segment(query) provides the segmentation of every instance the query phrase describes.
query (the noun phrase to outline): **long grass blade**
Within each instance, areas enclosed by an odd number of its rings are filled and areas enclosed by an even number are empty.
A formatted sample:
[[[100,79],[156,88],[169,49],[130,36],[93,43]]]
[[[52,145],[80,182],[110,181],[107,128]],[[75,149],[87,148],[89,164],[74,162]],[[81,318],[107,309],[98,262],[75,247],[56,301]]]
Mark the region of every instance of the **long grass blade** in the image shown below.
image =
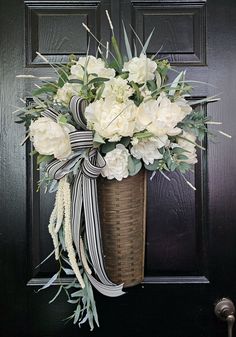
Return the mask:
[[[144,45],[140,54],[141,55],[142,54],[146,54],[146,51],[149,45],[151,39],[155,29],[154,27],[147,39]]]
[[[131,48],[127,34],[123,20],[122,19],[123,31],[124,37],[126,50],[129,61],[130,60],[132,59],[132,53]]]

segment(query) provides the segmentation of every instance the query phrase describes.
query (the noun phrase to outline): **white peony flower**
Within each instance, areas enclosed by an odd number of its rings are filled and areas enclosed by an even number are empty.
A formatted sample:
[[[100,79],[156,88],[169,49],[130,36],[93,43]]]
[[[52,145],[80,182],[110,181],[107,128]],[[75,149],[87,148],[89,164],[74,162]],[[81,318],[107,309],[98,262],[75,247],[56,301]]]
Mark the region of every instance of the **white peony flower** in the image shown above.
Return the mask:
[[[127,178],[129,174],[128,169],[128,164],[129,152],[125,147],[125,146],[121,144],[117,144],[115,149],[107,153],[104,158],[106,162],[106,166],[102,169],[101,173],[103,177],[107,177],[107,179],[114,179],[114,178],[120,181],[124,178]]]
[[[61,125],[53,121],[47,117],[39,117],[36,121],[32,122],[29,128],[30,132],[30,138],[34,145],[36,151],[43,155],[54,155],[55,158],[60,159],[65,159],[69,157],[72,152],[68,132]]]
[[[161,153],[157,150],[160,145],[159,140],[153,137],[145,140],[139,140],[135,137],[131,142],[133,146],[130,151],[134,158],[141,159],[143,160],[145,164],[153,164],[154,160],[156,159],[160,159],[163,157]]]
[[[165,93],[162,92],[157,100],[150,100],[146,102],[141,103],[138,109],[136,128],[139,131],[146,129],[154,135],[159,137],[165,135],[175,135],[179,133],[180,129],[176,128],[176,125],[185,118],[185,116],[191,112],[192,108],[188,105],[186,100],[182,99],[172,102],[166,97]]]
[[[193,164],[197,163],[198,160],[197,159],[196,146],[190,142],[195,142],[196,140],[196,136],[190,133],[183,131],[183,133],[180,138],[178,138],[177,142],[177,146],[178,146],[184,149],[189,152],[184,153],[182,153],[188,157],[188,159],[186,160],[182,160],[189,164]],[[187,140],[186,141],[185,139],[189,139]],[[182,139],[182,138],[186,138],[184,139]]]
[[[95,74],[99,77],[109,78],[113,78],[115,75],[115,70],[110,68],[106,68],[104,62],[101,58],[97,58],[93,56],[89,55],[87,59],[87,57],[80,57],[76,64],[71,67],[71,74],[70,78],[77,78],[81,80],[82,80],[84,75],[84,71],[83,67],[85,67],[87,62],[87,67],[86,67],[88,74]]]
[[[128,71],[129,73],[128,80],[131,81],[142,84],[149,80],[153,80],[155,76],[155,73],[157,66],[156,62],[153,61],[149,58],[142,54],[140,57],[135,57],[133,58],[129,61],[124,63],[123,71]]]
[[[102,95],[102,97],[107,98],[105,97],[110,97],[120,103],[126,102],[130,96],[134,93],[134,90],[128,85],[128,81],[119,77],[117,78],[113,78],[106,82],[105,81],[105,86]]]
[[[101,99],[90,104],[86,107],[85,112],[85,116],[87,120],[87,124],[89,129],[94,130],[101,136],[106,139],[109,139],[109,141],[118,141],[122,137],[133,136],[135,125],[136,118],[137,108],[133,101],[128,100],[124,103],[119,103],[111,97],[107,97],[105,100]]]
[[[62,87],[58,89],[56,95],[54,96],[54,100],[59,103],[61,103],[67,106],[69,105],[70,100],[72,96],[77,95],[78,95],[81,89],[81,85],[76,83],[65,83]]]

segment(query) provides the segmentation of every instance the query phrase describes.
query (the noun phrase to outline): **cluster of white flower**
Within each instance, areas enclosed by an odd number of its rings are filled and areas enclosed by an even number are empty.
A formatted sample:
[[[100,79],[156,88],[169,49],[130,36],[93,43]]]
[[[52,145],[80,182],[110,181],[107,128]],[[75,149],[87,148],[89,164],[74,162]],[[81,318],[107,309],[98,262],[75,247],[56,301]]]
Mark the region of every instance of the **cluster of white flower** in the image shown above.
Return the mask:
[[[71,153],[71,147],[69,137],[69,132],[72,131],[72,128],[65,125],[54,122],[53,120],[47,117],[40,117],[35,121],[31,123],[30,128],[30,137],[32,141],[37,152],[44,155],[54,155],[55,158],[63,160],[69,157]]]
[[[142,53],[139,57],[135,57],[123,63],[122,76],[116,76],[116,71],[112,68],[107,67],[103,59],[92,56],[81,57],[71,66],[68,80],[74,80],[74,82],[66,82],[57,92],[54,96],[54,101],[68,107],[72,95],[81,95],[82,83],[86,76],[86,83],[92,80],[90,88],[95,96],[87,106],[84,112],[87,123],[87,128],[94,131],[106,142],[117,142],[116,148],[105,154],[106,165],[102,172],[103,177],[120,180],[129,176],[128,164],[129,157],[141,160],[147,165],[152,165],[155,160],[163,159],[162,147],[181,147],[188,158],[184,161],[189,164],[197,163],[195,145],[196,136],[185,132],[177,126],[193,109],[181,95],[176,97],[161,89],[158,95],[154,95],[148,84],[152,81],[157,89],[161,87],[161,77],[157,69],[157,63]],[[41,117],[30,125],[30,136],[36,149],[40,154],[51,155],[58,159],[67,159],[72,153],[70,144],[68,124],[57,123],[45,117]],[[130,137],[128,148],[119,143],[123,137]],[[102,91],[100,85],[94,85],[97,77],[102,83]],[[138,90],[140,101],[134,100]],[[147,137],[137,137],[142,133],[148,133]],[[177,135],[183,136],[173,141]],[[101,91],[97,98],[97,90]]]
[[[93,55],[88,57],[80,57],[76,63],[72,65],[70,71],[71,73],[68,78],[70,80],[83,80],[85,66],[90,80],[96,76],[109,79],[115,77],[115,70],[110,68],[106,68],[104,61],[100,58],[95,58]],[[81,84],[77,83],[71,83],[67,82],[60,88],[59,88],[54,98],[55,101],[64,105],[68,107],[70,100],[73,95],[79,95],[81,90]]]
[[[152,98],[151,93],[145,83],[156,78],[157,64],[142,54],[140,57],[136,57],[124,63],[123,71],[129,73],[126,79],[119,77],[114,77],[105,82],[104,89],[100,99],[93,102],[88,105],[85,110],[85,114],[88,128],[95,131],[102,137],[110,142],[116,142],[120,141],[122,137],[131,137],[131,143],[130,154],[135,158],[142,159],[145,164],[152,164],[155,159],[161,159],[162,155],[159,151],[159,149],[169,144],[168,136],[174,136],[179,134],[183,131],[176,126],[180,122],[193,110],[184,98],[180,98],[172,102],[167,96],[165,92],[161,92],[157,99]],[[114,165],[119,152],[119,162],[123,161],[127,161],[127,156],[120,155],[121,148],[109,152],[105,157],[106,163],[106,167],[103,171],[103,175],[110,179],[116,177],[119,181],[121,176],[119,172],[120,166]],[[131,98],[134,92],[131,81],[135,82],[140,88],[140,93],[144,99],[138,107]],[[153,136],[144,140],[139,140],[135,137],[135,133],[145,131],[150,132]],[[123,178],[129,174],[123,170]],[[123,162],[122,168],[127,164]]]

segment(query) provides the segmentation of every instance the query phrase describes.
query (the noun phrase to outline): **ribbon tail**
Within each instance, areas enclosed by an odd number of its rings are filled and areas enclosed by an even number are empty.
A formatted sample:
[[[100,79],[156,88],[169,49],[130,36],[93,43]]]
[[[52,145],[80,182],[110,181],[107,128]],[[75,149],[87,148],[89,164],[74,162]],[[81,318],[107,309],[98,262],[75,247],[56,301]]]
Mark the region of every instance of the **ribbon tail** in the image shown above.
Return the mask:
[[[109,297],[117,297],[122,295],[126,293],[123,290],[122,292],[123,284],[117,285],[110,285],[104,284],[95,279],[92,275],[88,274],[87,275],[92,285],[102,294]]]
[[[81,261],[80,246],[80,238],[81,224],[82,204],[82,173],[83,172],[79,171],[75,178],[75,180],[73,184],[72,195],[72,225],[73,239],[78,255]]]
[[[83,198],[85,217],[85,222],[87,239],[89,252],[93,267],[96,274],[102,283],[108,285],[115,285],[109,279],[105,271],[103,260],[103,257],[101,245],[101,239],[100,222],[98,206],[97,195],[97,183],[95,179],[91,179],[83,175],[83,185],[82,183],[83,191]]]

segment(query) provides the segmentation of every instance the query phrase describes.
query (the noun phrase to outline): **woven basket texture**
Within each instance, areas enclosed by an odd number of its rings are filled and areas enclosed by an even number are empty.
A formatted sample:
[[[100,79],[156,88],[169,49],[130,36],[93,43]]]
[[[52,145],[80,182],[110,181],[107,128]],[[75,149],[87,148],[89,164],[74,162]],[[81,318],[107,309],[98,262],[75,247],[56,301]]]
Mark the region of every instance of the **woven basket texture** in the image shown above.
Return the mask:
[[[124,283],[124,287],[129,287],[138,284],[143,280],[144,274],[145,233],[146,207],[146,176],[145,171],[142,171],[135,176],[124,179],[120,182],[114,179],[110,180],[99,178],[98,184],[99,202],[99,206],[101,222],[101,231],[102,237],[104,258],[106,271],[111,280],[116,284]]]

